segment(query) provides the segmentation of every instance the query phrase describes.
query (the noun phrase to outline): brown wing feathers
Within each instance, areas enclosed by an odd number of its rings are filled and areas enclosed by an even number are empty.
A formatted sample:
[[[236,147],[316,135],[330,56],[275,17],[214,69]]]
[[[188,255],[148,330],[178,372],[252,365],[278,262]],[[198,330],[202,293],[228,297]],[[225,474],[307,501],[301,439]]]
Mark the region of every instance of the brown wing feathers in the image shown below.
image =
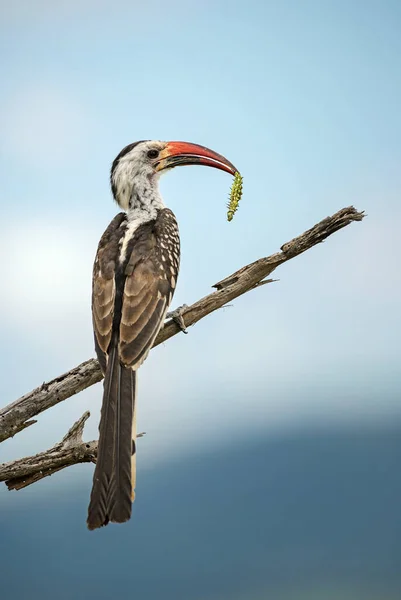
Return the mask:
[[[116,268],[116,261],[118,257],[119,245],[119,240],[123,231],[122,225],[126,218],[124,214],[120,213],[112,221],[100,240],[93,269],[92,290],[92,316],[96,350],[104,375],[106,366],[106,356],[112,337],[115,308],[116,286],[115,280]]]
[[[100,527],[110,521],[123,522],[130,518],[135,485],[136,469],[136,409],[135,404],[136,370],[145,359],[162,324],[173,295],[178,272],[179,250],[178,230],[172,211],[164,210],[157,220],[140,226],[128,244],[127,258],[122,265],[119,260],[120,242],[126,230],[125,215],[117,215],[101,239],[94,267],[92,305],[96,349],[100,363],[105,374],[103,402],[99,432],[99,448],[87,521],[89,529]],[[167,252],[166,240],[161,241],[163,218],[168,226],[166,230],[172,236],[173,254]]]
[[[163,321],[167,306],[169,288],[165,279],[161,277],[161,273],[156,271],[154,264],[149,261],[138,264],[133,275],[127,277],[124,290],[124,300],[122,309],[120,329],[119,350],[120,355],[125,364],[138,368],[146,357],[149,351],[160,326]]]

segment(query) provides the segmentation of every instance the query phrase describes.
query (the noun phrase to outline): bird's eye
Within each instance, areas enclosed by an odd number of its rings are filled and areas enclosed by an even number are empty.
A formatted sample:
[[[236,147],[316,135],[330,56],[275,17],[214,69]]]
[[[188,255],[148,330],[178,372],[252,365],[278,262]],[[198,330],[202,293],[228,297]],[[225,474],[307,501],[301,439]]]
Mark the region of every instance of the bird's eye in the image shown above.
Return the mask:
[[[153,159],[158,157],[159,153],[159,151],[155,149],[152,149],[147,152],[148,159],[149,158]]]

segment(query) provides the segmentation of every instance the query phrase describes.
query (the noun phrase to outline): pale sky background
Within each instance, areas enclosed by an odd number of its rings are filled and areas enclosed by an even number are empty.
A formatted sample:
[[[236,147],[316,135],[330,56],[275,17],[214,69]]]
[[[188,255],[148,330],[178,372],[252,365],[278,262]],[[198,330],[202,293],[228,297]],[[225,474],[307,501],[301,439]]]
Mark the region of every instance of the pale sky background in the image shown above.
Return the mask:
[[[177,169],[162,179],[162,196],[179,218],[182,240],[182,264],[174,306],[192,302],[211,291],[211,285],[248,262],[278,250],[283,243],[350,203],[369,214],[363,223],[350,225],[320,246],[285,265],[274,274],[281,281],[252,292],[152,352],[140,375],[138,428],[149,432],[141,453],[142,464],[166,460],[172,455],[256,429],[289,428],[305,422],[341,423],[400,418],[401,254],[401,4],[397,1],[344,1],[152,2],[146,9],[141,2],[27,1],[1,4],[0,42],[2,71],[0,103],[1,253],[3,260],[0,308],[2,330],[0,396],[3,405],[94,355],[90,311],[91,268],[98,240],[117,210],[111,199],[108,181],[110,164],[123,145],[141,139],[180,139],[204,144],[227,156],[244,174],[244,197],[233,223],[225,221],[225,203],[232,179],[215,169],[195,168]],[[84,410],[92,410],[85,438],[96,438],[101,396],[100,384],[40,416],[38,424],[0,446],[0,461],[43,450],[58,441]]]

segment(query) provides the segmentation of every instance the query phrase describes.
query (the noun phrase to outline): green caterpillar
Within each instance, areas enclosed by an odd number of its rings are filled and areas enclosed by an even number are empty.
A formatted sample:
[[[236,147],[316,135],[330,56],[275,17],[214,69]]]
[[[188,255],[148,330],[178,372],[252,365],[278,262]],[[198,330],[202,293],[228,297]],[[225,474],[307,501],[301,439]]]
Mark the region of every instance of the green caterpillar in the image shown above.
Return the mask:
[[[230,197],[229,202],[227,206],[228,209],[227,214],[227,220],[230,222],[233,218],[234,215],[238,208],[239,202],[241,198],[242,194],[243,183],[243,179],[239,172],[236,172],[234,178],[230,193]]]

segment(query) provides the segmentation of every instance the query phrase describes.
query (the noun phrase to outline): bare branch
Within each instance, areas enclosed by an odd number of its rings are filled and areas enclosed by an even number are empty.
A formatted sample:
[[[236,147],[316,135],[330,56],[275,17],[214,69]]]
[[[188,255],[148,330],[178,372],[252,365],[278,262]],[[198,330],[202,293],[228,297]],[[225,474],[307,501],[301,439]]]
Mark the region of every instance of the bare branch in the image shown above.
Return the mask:
[[[97,450],[97,442],[95,441],[84,443],[82,439],[83,429],[86,421],[91,414],[87,411],[70,429],[64,437],[63,440],[48,450],[39,454],[0,465],[0,481],[4,481],[9,489],[21,489],[68,466],[85,462],[95,462]]]
[[[4,481],[9,490],[18,490],[28,486],[65,468],[76,464],[92,462],[96,462],[98,441],[84,442],[82,438],[85,424],[90,415],[88,410],[69,430],[62,440],[62,441],[46,451],[33,456],[24,458],[7,463],[0,464],[0,482]],[[143,432],[137,435],[138,439],[146,434]]]
[[[335,232],[355,221],[361,221],[365,215],[351,206],[343,209],[323,220],[307,231],[282,246],[281,251],[268,257],[262,258],[242,268],[214,285],[216,291],[204,297],[181,312],[187,327],[191,326],[209,314],[222,307],[236,298],[257,287],[269,282],[266,278],[280,265],[322,242]],[[30,419],[58,403],[100,381],[102,376],[97,360],[91,359],[79,365],[70,371],[41,386],[0,410],[0,442],[12,436],[35,422]],[[169,320],[159,334],[153,346],[164,342],[181,330],[174,320]]]
[[[82,363],[68,372],[42,385],[19,399],[0,410],[0,442],[13,436],[20,431],[37,422],[29,419],[90,386],[102,380],[103,377],[98,364],[93,358]]]

